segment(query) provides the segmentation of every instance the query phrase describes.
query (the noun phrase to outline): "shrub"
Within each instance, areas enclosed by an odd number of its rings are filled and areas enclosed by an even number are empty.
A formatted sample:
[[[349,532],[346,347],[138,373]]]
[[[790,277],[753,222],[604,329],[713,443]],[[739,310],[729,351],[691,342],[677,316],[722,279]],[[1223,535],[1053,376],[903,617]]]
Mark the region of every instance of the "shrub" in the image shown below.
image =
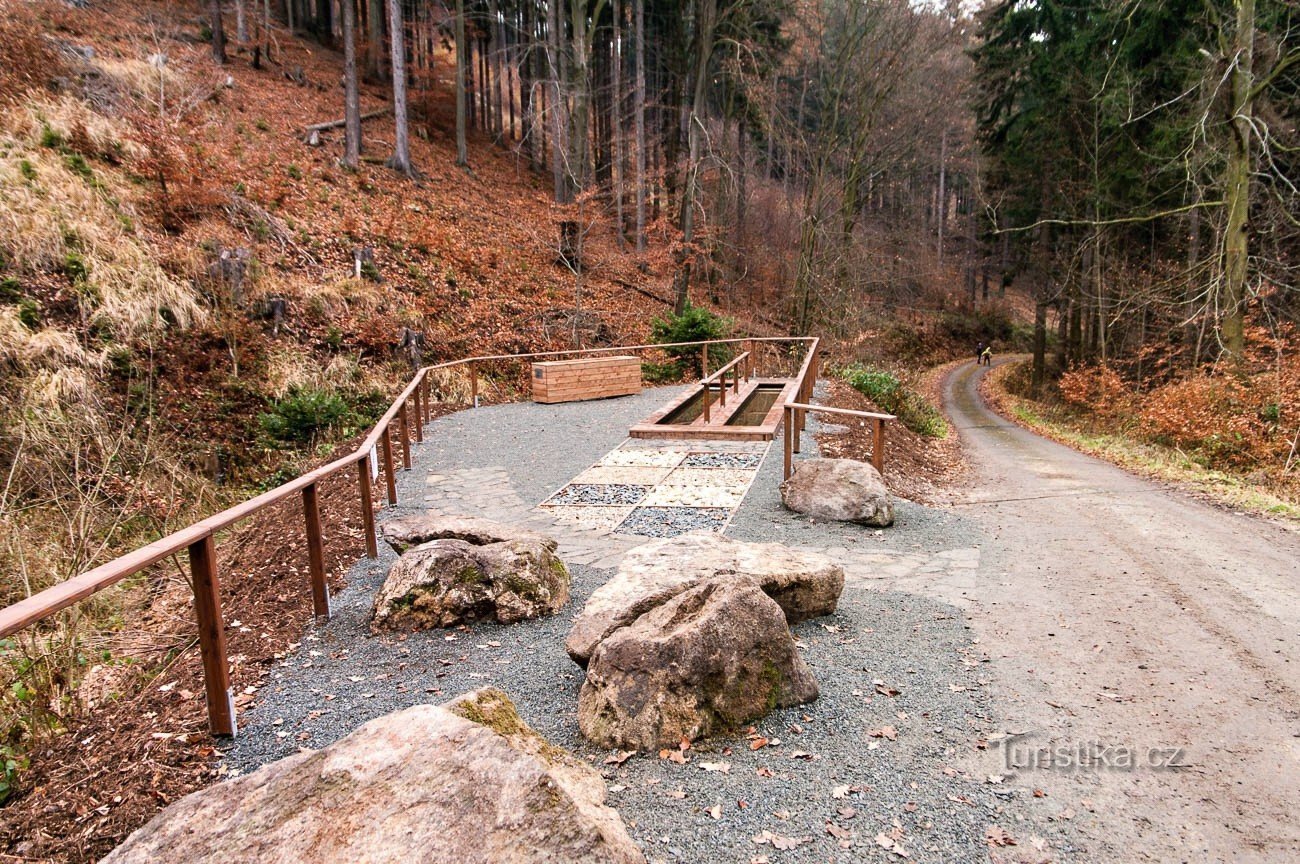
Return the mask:
[[[323,390],[293,387],[283,398],[272,404],[271,411],[259,415],[259,421],[266,434],[276,441],[295,444],[304,444],[321,434],[340,425],[349,414],[348,404],[335,393]]]
[[[681,380],[683,370],[681,361],[671,361],[666,363],[642,362],[641,367],[642,378],[647,382],[653,384],[669,383]]]
[[[1136,396],[1113,367],[1104,365],[1073,369],[1061,375],[1058,386],[1062,399],[1073,407],[1092,412],[1103,417],[1114,419],[1131,417],[1135,408]]]
[[[41,327],[42,319],[40,306],[38,302],[31,298],[22,298],[18,304],[18,318],[21,324],[29,330],[35,331]]]
[[[706,309],[688,304],[682,314],[668,313],[665,317],[653,319],[651,327],[651,337],[653,342],[662,344],[673,343],[698,342],[723,338],[730,332],[733,322],[729,319],[712,313]],[[666,353],[698,371],[700,351],[698,347],[664,348]],[[709,347],[710,368],[716,368],[729,360],[733,353],[728,345],[715,345]]]
[[[947,425],[939,411],[919,394],[908,387],[895,375],[887,371],[870,366],[854,365],[843,370],[841,374],[845,381],[871,400],[884,411],[895,415],[909,430],[926,437],[942,438],[947,434]]]

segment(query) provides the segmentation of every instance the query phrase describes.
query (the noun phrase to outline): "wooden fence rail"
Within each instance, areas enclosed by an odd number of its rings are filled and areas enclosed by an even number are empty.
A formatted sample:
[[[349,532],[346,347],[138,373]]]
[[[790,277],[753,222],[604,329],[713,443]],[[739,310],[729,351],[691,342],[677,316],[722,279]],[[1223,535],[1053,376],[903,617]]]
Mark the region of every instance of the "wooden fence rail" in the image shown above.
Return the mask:
[[[470,378],[471,404],[478,406],[477,365],[498,360],[529,360],[672,348],[703,348],[706,354],[709,344],[746,344],[747,374],[753,374],[749,355],[756,344],[777,343],[804,345],[805,357],[800,370],[800,403],[810,399],[817,371],[818,340],[814,337],[753,337],[472,357],[420,368],[356,450],[282,485],[197,522],[0,610],[0,639],[27,628],[160,561],[184,551],[188,552],[204,671],[210,730],[217,735],[233,736],[238,732],[230,685],[216,546],[217,533],[291,496],[301,495],[314,615],[324,620],[330,616],[330,599],[326,579],[318,493],[319,482],[344,470],[357,471],[359,505],[363,519],[366,556],[378,558],[373,488],[382,467],[389,504],[397,503],[396,468],[392,436],[397,434],[403,469],[410,469],[412,426],[418,443],[423,440],[423,426],[429,420],[432,391],[431,372],[465,366]],[[789,428],[792,409],[799,423],[810,406],[800,404],[785,411]],[[787,476],[790,444],[787,431]],[[738,358],[714,376],[734,366]]]

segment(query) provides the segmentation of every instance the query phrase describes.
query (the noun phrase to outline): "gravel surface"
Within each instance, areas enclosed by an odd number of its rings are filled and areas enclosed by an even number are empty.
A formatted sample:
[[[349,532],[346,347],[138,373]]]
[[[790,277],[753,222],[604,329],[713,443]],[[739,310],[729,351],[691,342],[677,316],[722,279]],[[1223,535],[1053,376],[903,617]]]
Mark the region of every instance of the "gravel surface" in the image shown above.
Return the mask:
[[[643,500],[652,487],[642,485],[620,484],[573,484],[560,491],[547,500],[546,504],[584,504],[607,505],[636,504]]]
[[[617,765],[578,736],[575,710],[583,673],[564,653],[564,637],[586,598],[614,572],[573,564],[572,602],[557,617],[509,626],[487,624],[406,635],[372,635],[367,624],[372,596],[396,556],[385,547],[378,561],[359,561],[349,575],[349,588],[334,599],[334,619],[306,633],[299,648],[274,669],[226,754],[229,768],[246,771],[305,747],[322,747],[368,720],[412,704],[441,701],[488,684],[508,692],[526,721],[552,741],[592,760],[608,779],[610,798],[651,862],[806,862],[898,860],[885,844],[896,843],[915,861],[987,861],[986,830],[997,825],[1018,839],[1020,854],[1034,854],[1031,834],[1050,840],[1057,861],[1070,847],[1060,825],[1020,823],[1022,790],[991,783],[974,758],[982,738],[1000,728],[984,686],[989,670],[959,611],[931,599],[854,584],[846,588],[837,613],[792,628],[822,690],[813,704],[775,712],[755,725],[772,743],[754,751],[745,735],[704,741],[687,751],[685,765],[644,753]],[[521,403],[467,411],[438,420],[414,452],[417,469],[402,476],[403,506],[387,510],[385,519],[412,510],[429,472],[507,467],[523,499],[538,503],[624,439],[626,428],[680,392],[665,388],[622,399],[548,406]],[[973,522],[899,500],[896,526],[886,531],[816,522],[783,509],[778,499],[781,455],[778,441],[726,533],[737,538],[822,547],[936,552],[982,542]],[[804,456],[813,454],[811,423],[805,437]]]
[[[731,512],[729,508],[683,507],[639,507],[616,529],[619,534],[637,535],[647,537],[672,537],[695,530],[718,530],[724,527]]]

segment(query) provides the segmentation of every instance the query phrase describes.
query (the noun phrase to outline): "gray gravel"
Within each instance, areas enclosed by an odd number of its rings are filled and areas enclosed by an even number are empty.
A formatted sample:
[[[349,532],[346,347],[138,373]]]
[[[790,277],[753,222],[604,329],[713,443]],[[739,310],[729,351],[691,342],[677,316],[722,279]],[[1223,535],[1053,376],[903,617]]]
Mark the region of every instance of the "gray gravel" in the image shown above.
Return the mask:
[[[660,507],[637,507],[617,529],[618,533],[660,538],[671,537],[697,530],[718,530],[725,527],[731,512],[729,508],[712,508],[664,506]]]
[[[489,684],[507,691],[527,721],[549,739],[587,758],[607,775],[611,800],[652,862],[747,862],[764,855],[772,862],[898,860],[874,838],[893,831],[913,861],[988,861],[984,831],[997,824],[1026,844],[1031,833],[1049,838],[1058,861],[1071,849],[1059,823],[1030,824],[1016,789],[989,784],[974,766],[975,740],[999,726],[981,682],[989,673],[958,609],[915,595],[849,587],[835,615],[798,624],[793,630],[822,690],[813,704],[775,712],[755,725],[759,734],[781,742],[752,752],[744,736],[703,741],[682,766],[646,753],[614,766],[577,734],[576,705],[583,672],[566,657],[562,643],[575,614],[613,571],[573,565],[573,601],[559,616],[510,626],[486,624],[403,636],[368,632],[370,599],[396,555],[384,548],[378,562],[360,561],[351,569],[348,588],[335,598],[332,622],[307,631],[298,650],[279,664],[241,721],[245,731],[227,750],[227,765],[244,772],[305,747],[321,747],[374,718],[411,704],[440,701]],[[520,495],[538,503],[624,439],[626,428],[672,398],[676,389],[659,389],[623,399],[549,406],[521,404],[466,411],[438,420],[415,452],[418,469],[402,476],[403,507],[389,509],[387,517],[417,509],[428,472],[507,466]],[[832,547],[938,551],[982,542],[974,524],[949,513],[897,501],[895,528],[883,531],[813,521],[783,509],[776,491],[782,465],[778,440],[727,532],[735,538]],[[784,838],[811,838],[787,852],[753,842],[766,831]],[[828,822],[851,833],[845,842],[828,833]],[[886,727],[896,730],[896,740],[869,735]],[[729,765],[727,772],[703,770],[703,763]],[[811,424],[803,455],[812,455]]]
[[[653,487],[633,484],[572,484],[549,498],[545,503],[552,504],[628,505],[640,503]]]

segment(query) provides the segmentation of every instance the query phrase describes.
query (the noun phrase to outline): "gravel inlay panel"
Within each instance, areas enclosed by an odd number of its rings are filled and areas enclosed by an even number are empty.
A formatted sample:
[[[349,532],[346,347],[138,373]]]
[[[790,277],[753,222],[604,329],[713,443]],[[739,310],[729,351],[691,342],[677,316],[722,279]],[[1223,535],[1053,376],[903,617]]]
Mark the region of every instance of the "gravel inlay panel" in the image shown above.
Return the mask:
[[[573,484],[625,484],[653,486],[663,482],[674,469],[670,467],[638,466],[614,466],[598,465],[584,471],[573,480]]]
[[[570,505],[558,506],[542,505],[546,512],[554,516],[558,521],[589,530],[611,531],[623,522],[634,511],[634,506],[578,505]]]
[[[707,485],[669,485],[665,484],[656,487],[647,494],[641,503],[646,506],[690,507],[705,508],[725,508],[732,509],[739,506],[746,492],[746,486],[734,487]]]
[[[608,467],[619,466],[676,467],[689,455],[682,450],[660,449],[626,448],[626,445],[610,452],[601,458],[599,465]]]
[[[562,489],[544,503],[551,505],[580,504],[639,504],[644,498],[652,486],[624,484],[570,484]]]
[[[687,455],[680,465],[684,468],[718,468],[741,469],[757,469],[761,463],[762,453],[713,453],[695,452]]]
[[[725,468],[679,468],[674,470],[662,481],[663,485],[678,486],[708,486],[737,487],[744,491],[756,475],[756,470],[731,469]]]
[[[726,525],[731,513],[730,508],[724,507],[717,508],[694,506],[642,506],[634,509],[629,517],[616,529],[616,533],[655,537],[674,537],[691,531],[702,530],[720,532]]]

